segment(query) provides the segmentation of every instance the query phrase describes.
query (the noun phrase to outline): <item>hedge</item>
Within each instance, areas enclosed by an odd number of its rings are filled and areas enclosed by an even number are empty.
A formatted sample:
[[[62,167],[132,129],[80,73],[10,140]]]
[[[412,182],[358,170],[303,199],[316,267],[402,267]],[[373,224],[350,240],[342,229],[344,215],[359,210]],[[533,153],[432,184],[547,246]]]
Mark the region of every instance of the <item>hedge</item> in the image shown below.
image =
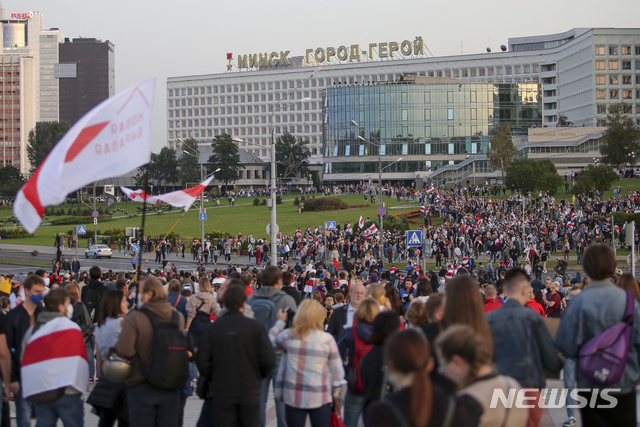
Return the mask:
[[[87,223],[93,223],[93,217],[81,216],[83,217],[68,217],[57,219],[50,220],[51,224],[56,226],[61,225],[73,225]],[[109,221],[113,219],[109,216],[102,215],[99,220],[101,222]]]
[[[636,225],[636,227],[640,226],[640,213],[631,213],[617,212],[613,214],[614,218],[615,224],[620,226],[620,227],[626,222],[628,222],[635,221]]]
[[[325,211],[346,209],[350,206],[344,202],[338,199],[334,198],[312,198],[304,201],[304,211]]]
[[[2,239],[23,238],[30,237],[29,233],[23,228],[15,228],[17,229],[9,228],[0,228],[0,236]]]

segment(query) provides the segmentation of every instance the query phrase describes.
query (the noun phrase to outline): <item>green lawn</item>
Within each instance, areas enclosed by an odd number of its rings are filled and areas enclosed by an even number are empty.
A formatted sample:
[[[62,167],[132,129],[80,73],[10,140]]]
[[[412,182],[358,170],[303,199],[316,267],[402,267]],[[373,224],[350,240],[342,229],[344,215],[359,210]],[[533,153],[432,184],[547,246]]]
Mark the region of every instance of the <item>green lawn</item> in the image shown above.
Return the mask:
[[[622,192],[621,194],[626,196],[629,192],[637,189],[640,190],[640,178],[635,178],[631,179],[621,179],[614,182],[610,190],[604,192],[604,198],[607,199],[613,196],[613,188],[619,186],[621,187]],[[565,197],[572,198],[572,194],[565,194],[564,182],[563,184],[557,191],[555,196],[556,200]],[[498,199],[505,199],[511,196],[511,192],[508,188],[504,196],[501,192],[499,196],[487,196],[487,198]]]
[[[267,237],[266,228],[270,221],[270,210],[265,206],[252,206],[253,198],[236,198],[234,207],[229,207],[226,199],[221,199],[219,208],[212,202],[206,204],[208,218],[205,224],[205,233],[214,230],[223,231],[235,235],[239,233],[252,235],[256,237]],[[361,215],[365,218],[376,218],[378,206],[374,204],[367,208],[355,208],[346,210],[318,212],[306,212],[300,215],[293,201],[297,194],[283,196],[283,204],[277,206],[278,224],[282,233],[292,235],[297,228],[314,227],[328,221],[336,221],[342,224],[347,220],[356,225]],[[41,225],[32,237],[20,239],[3,239],[3,243],[49,246],[53,244],[56,233],[66,233],[74,227],[70,225],[61,226]],[[147,215],[145,235],[157,236],[166,234],[180,216],[182,211],[157,215]],[[195,204],[178,223],[174,230],[178,235],[186,237],[200,237],[200,222],[198,218],[198,209]],[[140,227],[142,217],[139,215],[132,218],[128,217],[106,221],[98,221],[98,230],[102,231],[111,228]],[[404,200],[397,204],[395,199],[385,198],[388,215],[416,209],[418,205]],[[363,197],[358,195],[338,196],[349,205],[364,204]],[[118,203],[116,207],[123,207],[131,213],[136,213],[136,207],[142,205],[134,203]],[[0,219],[10,216],[13,211],[2,209],[0,213]],[[88,222],[80,225],[86,225],[88,234],[93,234],[93,224]],[[391,206],[411,205],[415,207],[404,209],[389,209]],[[86,241],[81,240],[81,246],[86,246]],[[120,211],[113,216],[124,215]]]

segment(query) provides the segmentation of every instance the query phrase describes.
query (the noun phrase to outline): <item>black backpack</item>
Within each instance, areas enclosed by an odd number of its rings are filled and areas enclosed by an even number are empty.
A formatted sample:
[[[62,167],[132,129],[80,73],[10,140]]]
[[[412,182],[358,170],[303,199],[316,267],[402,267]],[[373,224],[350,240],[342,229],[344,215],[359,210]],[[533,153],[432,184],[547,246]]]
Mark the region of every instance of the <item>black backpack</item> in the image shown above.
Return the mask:
[[[146,381],[154,387],[165,390],[179,390],[184,388],[189,376],[189,358],[188,351],[191,347],[186,332],[179,329],[179,313],[173,309],[171,322],[162,322],[158,319],[157,315],[147,308],[142,307],[139,311],[145,314],[149,319],[154,330],[153,349],[151,360],[148,365],[141,364],[141,370]]]
[[[97,312],[99,305],[100,299],[100,295],[98,291],[86,285],[87,290],[85,297],[83,301],[86,307],[92,322],[97,319]]]

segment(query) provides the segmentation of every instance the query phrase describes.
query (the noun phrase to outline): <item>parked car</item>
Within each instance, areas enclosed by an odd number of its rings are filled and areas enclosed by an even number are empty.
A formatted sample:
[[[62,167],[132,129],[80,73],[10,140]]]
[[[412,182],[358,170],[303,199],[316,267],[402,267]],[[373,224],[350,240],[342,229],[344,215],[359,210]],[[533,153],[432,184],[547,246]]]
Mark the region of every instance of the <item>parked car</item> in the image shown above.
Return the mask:
[[[108,246],[104,245],[94,245],[85,251],[85,258],[93,257],[94,258],[100,258],[105,257],[110,259],[112,255],[112,250]]]

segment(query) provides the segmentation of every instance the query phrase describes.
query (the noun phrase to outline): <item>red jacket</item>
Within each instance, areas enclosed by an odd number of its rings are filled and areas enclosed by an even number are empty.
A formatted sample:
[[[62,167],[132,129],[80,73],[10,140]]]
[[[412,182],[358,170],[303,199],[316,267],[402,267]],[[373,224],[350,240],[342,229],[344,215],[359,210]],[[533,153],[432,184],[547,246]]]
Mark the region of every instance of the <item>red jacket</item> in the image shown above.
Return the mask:
[[[496,298],[492,298],[494,299],[489,299],[485,300],[483,304],[485,313],[488,313],[494,310],[499,308],[503,305],[501,301]]]
[[[545,308],[544,310],[543,306],[534,299],[530,300],[526,303],[526,306],[530,307],[532,310],[539,314],[543,317],[546,317]]]

